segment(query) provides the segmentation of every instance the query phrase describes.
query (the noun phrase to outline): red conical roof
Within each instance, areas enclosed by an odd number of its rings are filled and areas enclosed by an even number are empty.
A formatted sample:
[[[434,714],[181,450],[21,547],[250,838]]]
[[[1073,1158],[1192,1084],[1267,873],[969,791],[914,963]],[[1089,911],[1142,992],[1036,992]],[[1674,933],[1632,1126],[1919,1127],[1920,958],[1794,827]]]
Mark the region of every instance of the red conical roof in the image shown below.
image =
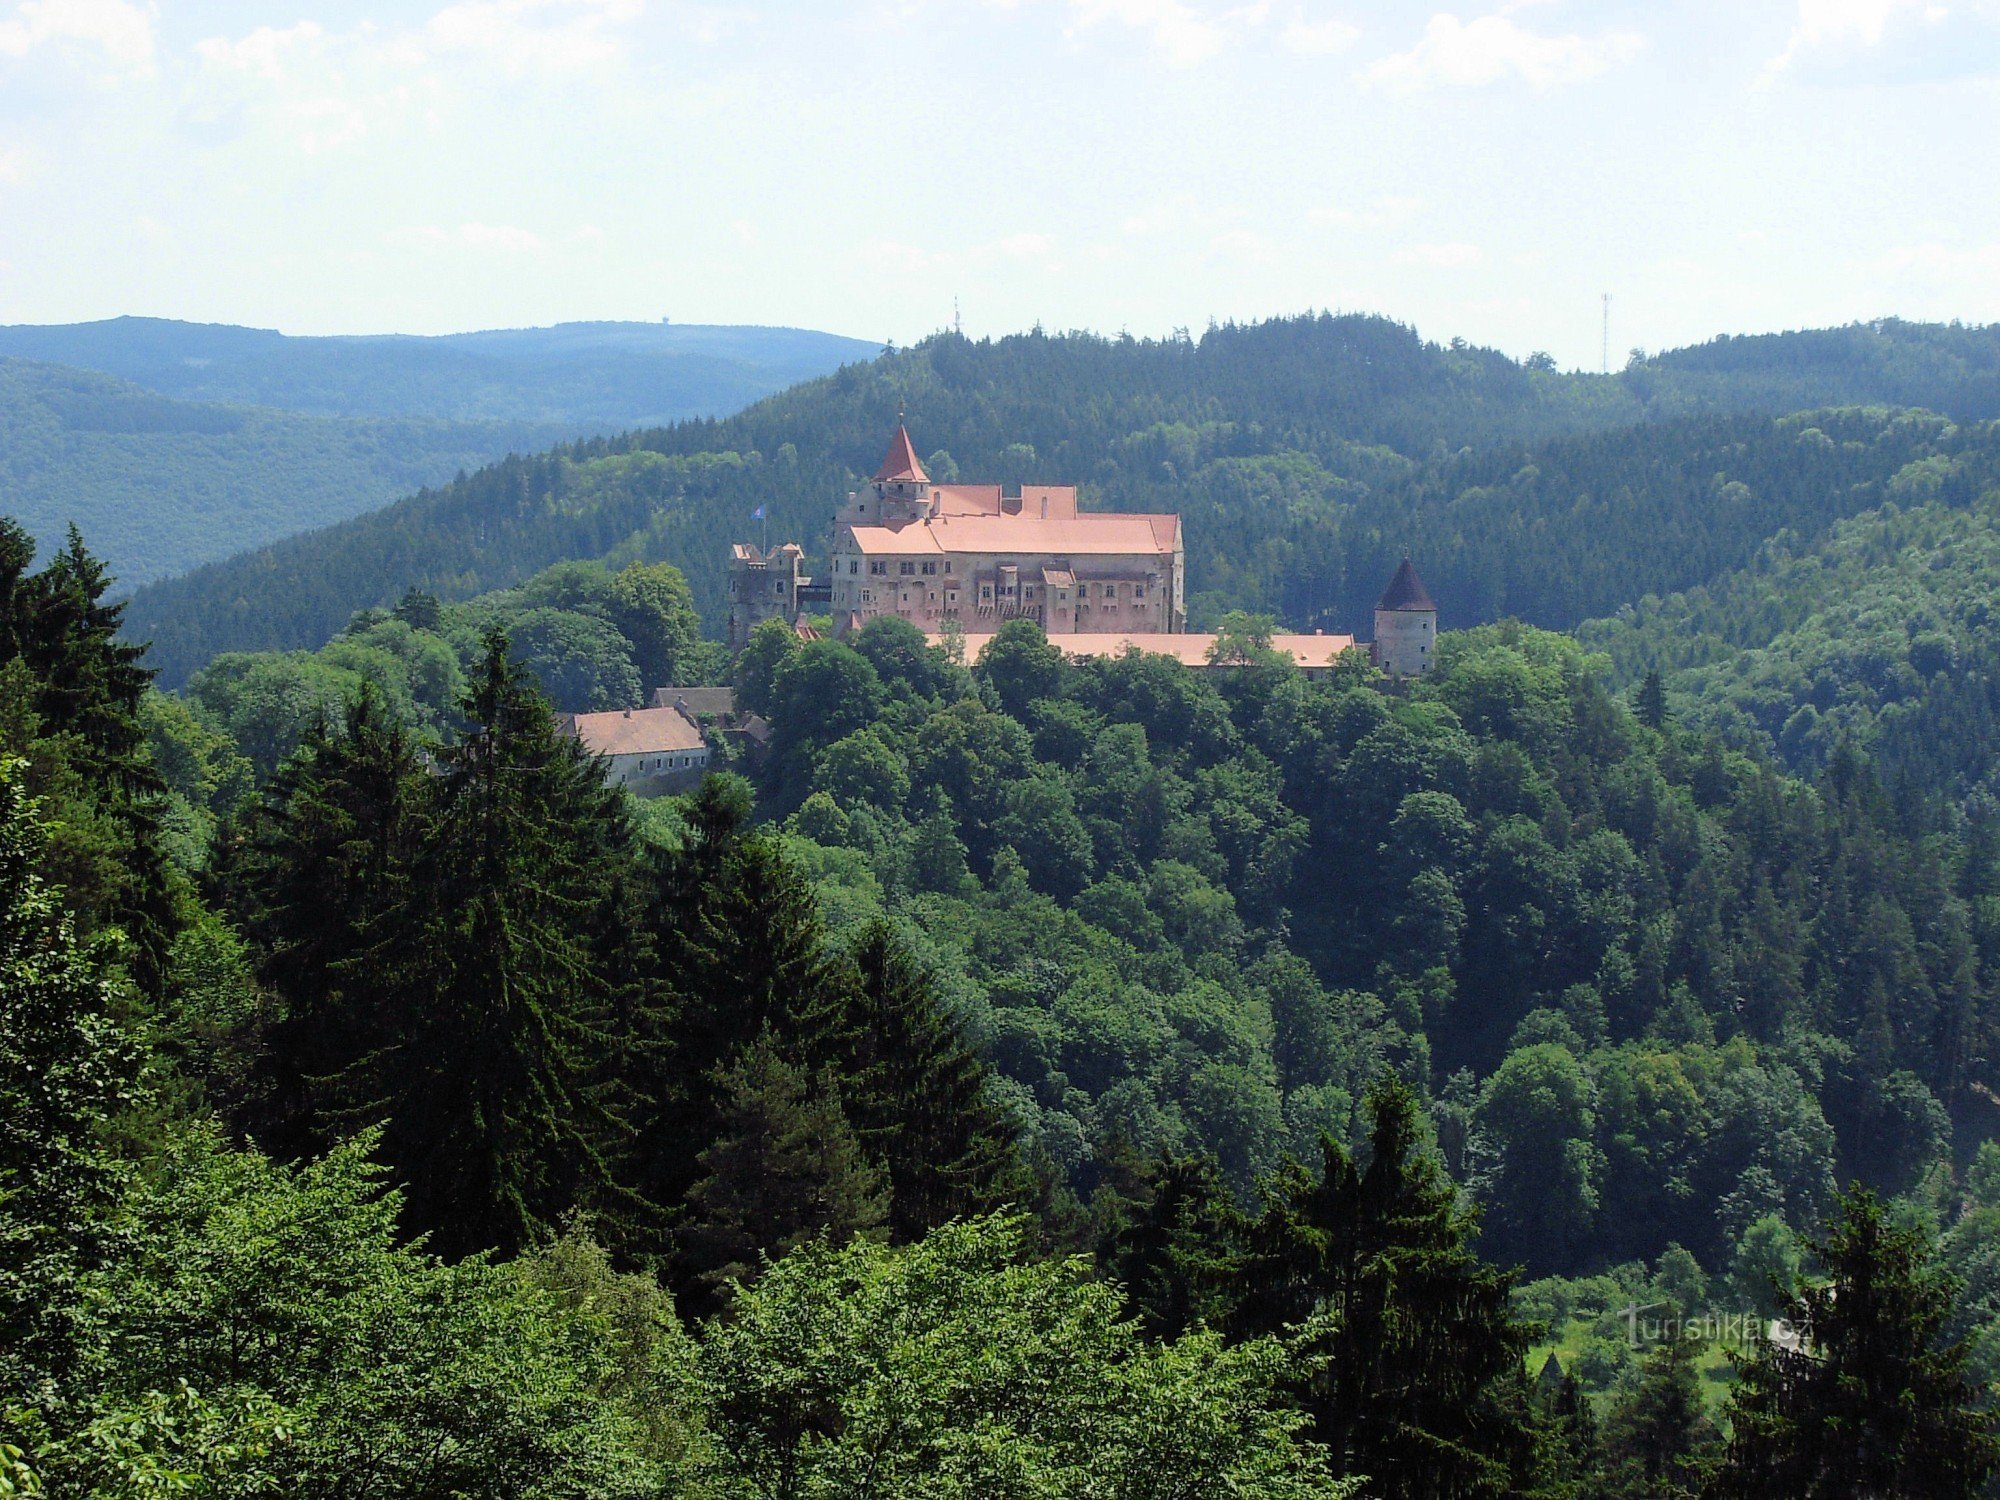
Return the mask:
[[[1407,556],[1403,560],[1377,605],[1377,610],[1436,612],[1436,607]]]
[[[882,465],[875,477],[877,482],[902,482],[929,483],[928,476],[917,457],[906,427],[899,423]]]

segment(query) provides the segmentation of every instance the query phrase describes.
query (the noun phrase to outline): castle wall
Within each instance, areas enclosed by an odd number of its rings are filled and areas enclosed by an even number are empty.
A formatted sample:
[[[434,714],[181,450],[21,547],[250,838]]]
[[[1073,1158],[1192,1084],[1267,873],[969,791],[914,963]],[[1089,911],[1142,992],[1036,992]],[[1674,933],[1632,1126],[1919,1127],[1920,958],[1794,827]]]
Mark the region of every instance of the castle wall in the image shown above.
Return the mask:
[[[1430,668],[1435,647],[1437,617],[1434,611],[1378,609],[1375,613],[1375,664],[1383,671],[1399,676],[1421,676]]]

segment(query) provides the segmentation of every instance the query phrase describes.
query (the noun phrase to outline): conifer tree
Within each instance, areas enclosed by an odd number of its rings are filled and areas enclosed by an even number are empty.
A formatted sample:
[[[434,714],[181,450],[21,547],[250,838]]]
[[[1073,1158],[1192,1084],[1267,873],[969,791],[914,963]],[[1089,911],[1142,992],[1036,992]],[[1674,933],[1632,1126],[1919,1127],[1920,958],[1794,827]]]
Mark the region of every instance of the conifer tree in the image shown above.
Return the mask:
[[[718,1125],[718,1071],[768,1028],[789,1039],[798,1036],[801,1017],[839,1015],[848,1004],[852,975],[830,950],[812,887],[771,840],[744,832],[749,790],[737,777],[709,777],[689,807],[693,836],[686,848],[660,858],[654,869],[649,938],[658,993],[646,1010],[645,1047],[633,1085],[642,1099],[634,1144],[633,1188],[648,1201],[664,1206],[680,1202],[697,1175],[685,1143],[711,1140]]]
[[[1149,1334],[1174,1339],[1202,1324],[1225,1325],[1240,1293],[1242,1235],[1246,1227],[1215,1158],[1163,1155],[1147,1165],[1140,1186],[1147,1196],[1111,1238],[1103,1255],[1111,1276],[1123,1285],[1128,1305],[1141,1319]]]
[[[610,1199],[608,1156],[624,1128],[608,1104],[607,1067],[618,1048],[614,950],[624,916],[609,907],[610,891],[633,851],[620,793],[605,784],[602,766],[556,728],[545,699],[510,662],[505,636],[487,638],[483,666],[463,705],[472,729],[442,753],[437,835],[419,877],[436,896],[425,934],[406,959],[418,977],[417,1011],[378,1065],[385,1152],[407,1186],[408,1218],[448,1254],[519,1247],[548,1231],[572,1205]]]
[[[824,1236],[835,1244],[879,1230],[888,1211],[889,1193],[885,1175],[869,1161],[845,1115],[830,1075],[815,1077],[783,1056],[774,1037],[759,1035],[720,1075],[720,1132],[698,1159],[705,1174],[688,1195],[693,1220],[684,1238],[688,1259],[710,1296],[720,1295],[729,1282],[753,1280],[761,1255],[777,1258],[810,1238]]]
[[[1648,1355],[1637,1383],[1609,1413],[1603,1432],[1609,1493],[1634,1500],[1671,1500],[1698,1495],[1712,1463],[1718,1434],[1704,1407],[1696,1361],[1699,1345],[1679,1337],[1668,1340]]]
[[[892,1196],[888,1223],[893,1237],[907,1243],[949,1220],[991,1211],[1028,1196],[1029,1185],[1014,1151],[1011,1127],[988,1096],[986,1069],[965,1044],[954,1021],[944,1012],[928,977],[884,922],[867,928],[853,949],[856,984],[838,988],[850,999],[845,1014],[814,1041],[815,1055],[846,1081],[847,1108],[869,1153],[886,1168]]]
[[[1318,1440],[1328,1445],[1340,1472],[1368,1476],[1377,1494],[1410,1500],[1504,1495],[1530,1462],[1521,1413],[1509,1406],[1503,1378],[1518,1371],[1525,1340],[1507,1307],[1511,1276],[1481,1262],[1471,1245],[1476,1221],[1423,1145],[1416,1096],[1401,1082],[1386,1077],[1368,1096],[1372,1127],[1368,1162],[1360,1167],[1336,1141],[1323,1136],[1323,1172],[1317,1180],[1293,1163],[1266,1187],[1264,1211],[1250,1229],[1242,1279],[1247,1294],[1235,1320],[1238,1331],[1255,1334],[1301,1328],[1320,1314],[1303,1361],[1315,1371],[1299,1394]]]
[[[1646,674],[1635,695],[1634,711],[1641,723],[1656,731],[1664,728],[1668,718],[1668,709],[1662,676],[1657,669],[1651,669]]]
[[[46,816],[71,828],[80,843],[94,846],[82,864],[97,866],[64,894],[86,934],[100,927],[117,928],[127,938],[129,970],[144,993],[157,996],[167,953],[179,921],[160,844],[156,803],[165,789],[149,758],[139,707],[154,675],[140,664],[145,648],[118,639],[125,605],[104,602],[112,581],[72,526],[66,544],[39,573],[27,573],[35,545],[17,525],[5,521],[0,528],[0,663],[26,675],[20,702],[10,706],[14,741],[30,735],[39,741],[34,759],[60,768],[30,784],[48,800]],[[18,741],[8,747],[19,754],[32,748]]]
[[[1873,1194],[1858,1188],[1845,1198],[1826,1236],[1812,1245],[1823,1277],[1798,1279],[1786,1315],[1799,1336],[1797,1347],[1771,1340],[1739,1365],[1741,1380],[1729,1406],[1731,1441],[1713,1496],[1821,1500],[1976,1495],[2000,1467],[1993,1417],[1967,1375],[1967,1347],[1945,1334],[1955,1289],[1920,1232],[1891,1223]]]
[[[267,1030],[250,1124],[261,1145],[284,1156],[299,1157],[325,1150],[353,1123],[352,1108],[377,1102],[380,1088],[369,1072],[397,1044],[407,1016],[420,1013],[429,894],[419,884],[419,861],[433,834],[432,786],[412,740],[371,687],[363,687],[337,730],[322,718],[311,726],[299,752],[282,765],[231,839],[222,881],[255,949],[259,979],[279,998],[283,1010]]]

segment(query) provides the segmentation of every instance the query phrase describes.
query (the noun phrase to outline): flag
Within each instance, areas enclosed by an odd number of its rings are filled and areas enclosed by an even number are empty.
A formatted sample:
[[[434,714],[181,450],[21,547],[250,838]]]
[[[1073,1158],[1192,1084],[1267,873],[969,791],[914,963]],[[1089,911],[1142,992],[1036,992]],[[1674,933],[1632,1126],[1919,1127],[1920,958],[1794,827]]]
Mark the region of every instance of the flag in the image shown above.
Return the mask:
[[[765,507],[761,504],[752,512],[752,518],[762,521],[765,517]]]

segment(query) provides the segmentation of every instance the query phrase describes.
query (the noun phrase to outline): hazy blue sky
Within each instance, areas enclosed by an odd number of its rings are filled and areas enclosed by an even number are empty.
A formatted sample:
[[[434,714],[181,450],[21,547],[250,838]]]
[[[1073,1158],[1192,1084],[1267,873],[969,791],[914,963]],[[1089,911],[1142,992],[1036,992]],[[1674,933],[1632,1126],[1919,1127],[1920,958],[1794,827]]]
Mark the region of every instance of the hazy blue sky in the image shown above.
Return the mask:
[[[129,312],[274,326],[291,332],[437,331],[597,317],[796,324],[907,342],[950,322],[955,295],[974,335],[1043,325],[1144,333],[1316,307],[1384,312],[1420,329],[1595,366],[1601,290],[1613,292],[1613,350],[1882,315],[2000,321],[2000,0],[1805,0],[1647,5],[1546,0],[1450,9],[1349,0],[911,0],[876,3],[671,3],[667,0],[258,1],[0,0],[0,322],[80,320]]]

